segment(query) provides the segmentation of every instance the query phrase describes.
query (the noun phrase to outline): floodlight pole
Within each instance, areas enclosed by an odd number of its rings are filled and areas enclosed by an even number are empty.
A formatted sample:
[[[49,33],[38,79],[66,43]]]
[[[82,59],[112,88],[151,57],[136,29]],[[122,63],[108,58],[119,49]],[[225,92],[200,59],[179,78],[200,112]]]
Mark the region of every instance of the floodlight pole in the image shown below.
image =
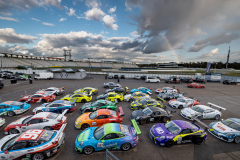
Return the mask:
[[[88,58],[89,62],[89,80],[90,78],[90,59],[91,59],[93,58]]]

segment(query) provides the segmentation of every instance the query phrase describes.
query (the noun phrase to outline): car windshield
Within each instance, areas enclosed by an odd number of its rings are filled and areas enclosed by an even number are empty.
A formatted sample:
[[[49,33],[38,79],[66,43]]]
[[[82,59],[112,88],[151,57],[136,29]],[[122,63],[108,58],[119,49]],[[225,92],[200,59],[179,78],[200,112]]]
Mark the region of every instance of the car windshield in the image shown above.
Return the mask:
[[[98,128],[94,131],[94,138],[98,140],[102,137],[104,136],[104,126],[102,126]]]
[[[39,140],[41,144],[42,143],[49,141],[55,132],[56,131],[52,131],[46,130],[42,135]]]
[[[148,108],[146,108],[141,111],[146,115],[151,115],[152,113],[152,111]]]
[[[18,135],[14,137],[5,143],[2,148],[3,151],[7,150],[9,147],[13,145],[15,141],[20,135]]]
[[[173,134],[177,135],[181,130],[173,121],[171,121],[167,123],[166,122],[165,127],[166,129]]]
[[[26,124],[32,117],[33,116],[29,116],[29,117],[23,120],[22,124]]]
[[[120,124],[120,126],[122,133],[129,134],[130,134],[128,126]]]
[[[181,102],[185,102],[185,100],[181,98],[178,98],[177,101]]]
[[[90,119],[94,119],[98,114],[98,111],[94,111],[96,112],[91,113],[89,116]]]
[[[197,106],[192,106],[191,109],[197,112],[202,113],[205,111],[201,108]]]
[[[143,99],[139,101],[141,104],[144,104],[148,101],[145,99]]]
[[[227,120],[223,120],[222,123],[227,126],[238,131],[240,131],[240,125],[239,124],[235,122],[230,120],[231,119],[225,119]]]
[[[54,113],[50,113],[50,116],[49,114],[48,119],[56,119],[57,118],[59,114]]]
[[[116,117],[117,115],[116,111],[114,111],[110,110],[110,113],[111,115]]]
[[[159,108],[162,114],[168,114],[164,109],[160,108]]]

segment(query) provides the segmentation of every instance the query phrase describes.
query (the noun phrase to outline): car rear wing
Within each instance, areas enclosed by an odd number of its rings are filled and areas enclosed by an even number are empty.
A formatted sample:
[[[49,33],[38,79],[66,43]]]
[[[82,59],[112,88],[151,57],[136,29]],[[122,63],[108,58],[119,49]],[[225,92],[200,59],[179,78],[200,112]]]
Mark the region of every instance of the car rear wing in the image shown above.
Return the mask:
[[[64,90],[66,88],[64,87],[60,88],[58,89],[60,90]]]
[[[65,109],[63,113],[62,111],[62,115],[61,113],[57,118],[57,120],[62,120],[63,116],[68,112],[68,109]]]
[[[133,125],[133,126],[136,131],[138,135],[141,135],[141,131],[137,124],[137,123],[135,119],[131,119],[131,121]]]
[[[61,133],[63,133],[67,125],[67,123],[64,123],[60,129],[58,130],[56,135],[53,139],[53,141],[58,141],[60,137]]]
[[[122,107],[118,107],[119,113],[120,116],[124,116],[124,113]]]
[[[75,98],[73,102],[70,102],[71,105],[75,103],[77,101],[77,97],[76,100]]]
[[[206,127],[204,131],[206,131],[208,129],[211,131],[214,129],[212,128],[197,118],[195,117],[191,118],[194,120],[192,122],[193,124],[197,122],[204,126],[205,127]]]
[[[227,109],[220,106],[213,104],[209,102],[208,101],[207,105],[208,103],[211,108],[213,106],[219,108],[221,110],[219,111],[224,110],[225,110]]]
[[[169,106],[171,105],[164,105],[164,107],[163,108],[167,111],[170,110],[170,114],[175,113],[177,111],[171,107]],[[167,110],[167,109],[168,109],[169,110]]]

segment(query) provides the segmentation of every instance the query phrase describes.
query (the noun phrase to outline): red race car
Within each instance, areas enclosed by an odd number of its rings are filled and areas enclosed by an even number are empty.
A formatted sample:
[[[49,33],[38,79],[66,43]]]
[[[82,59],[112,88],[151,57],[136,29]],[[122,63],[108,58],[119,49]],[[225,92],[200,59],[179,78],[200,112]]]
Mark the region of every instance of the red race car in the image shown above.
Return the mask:
[[[205,86],[203,85],[201,85],[197,83],[191,83],[186,86],[189,88],[205,88]]]
[[[45,103],[50,102],[56,99],[56,95],[47,93],[36,93],[38,94],[31,95],[27,95],[18,100],[20,102],[35,103],[41,103],[39,102]]]

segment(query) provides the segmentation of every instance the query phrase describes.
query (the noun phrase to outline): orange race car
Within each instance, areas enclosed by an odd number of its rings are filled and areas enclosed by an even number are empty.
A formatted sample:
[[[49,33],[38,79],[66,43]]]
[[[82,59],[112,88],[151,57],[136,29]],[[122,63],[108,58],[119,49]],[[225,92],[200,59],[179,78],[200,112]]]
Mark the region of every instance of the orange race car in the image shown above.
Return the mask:
[[[93,127],[102,126],[103,124],[110,123],[122,123],[123,118],[124,114],[122,107],[119,107],[119,112],[107,109],[101,109],[94,112],[89,112],[85,113],[78,117],[76,121],[75,122],[75,127],[78,129],[85,129],[89,127]]]

